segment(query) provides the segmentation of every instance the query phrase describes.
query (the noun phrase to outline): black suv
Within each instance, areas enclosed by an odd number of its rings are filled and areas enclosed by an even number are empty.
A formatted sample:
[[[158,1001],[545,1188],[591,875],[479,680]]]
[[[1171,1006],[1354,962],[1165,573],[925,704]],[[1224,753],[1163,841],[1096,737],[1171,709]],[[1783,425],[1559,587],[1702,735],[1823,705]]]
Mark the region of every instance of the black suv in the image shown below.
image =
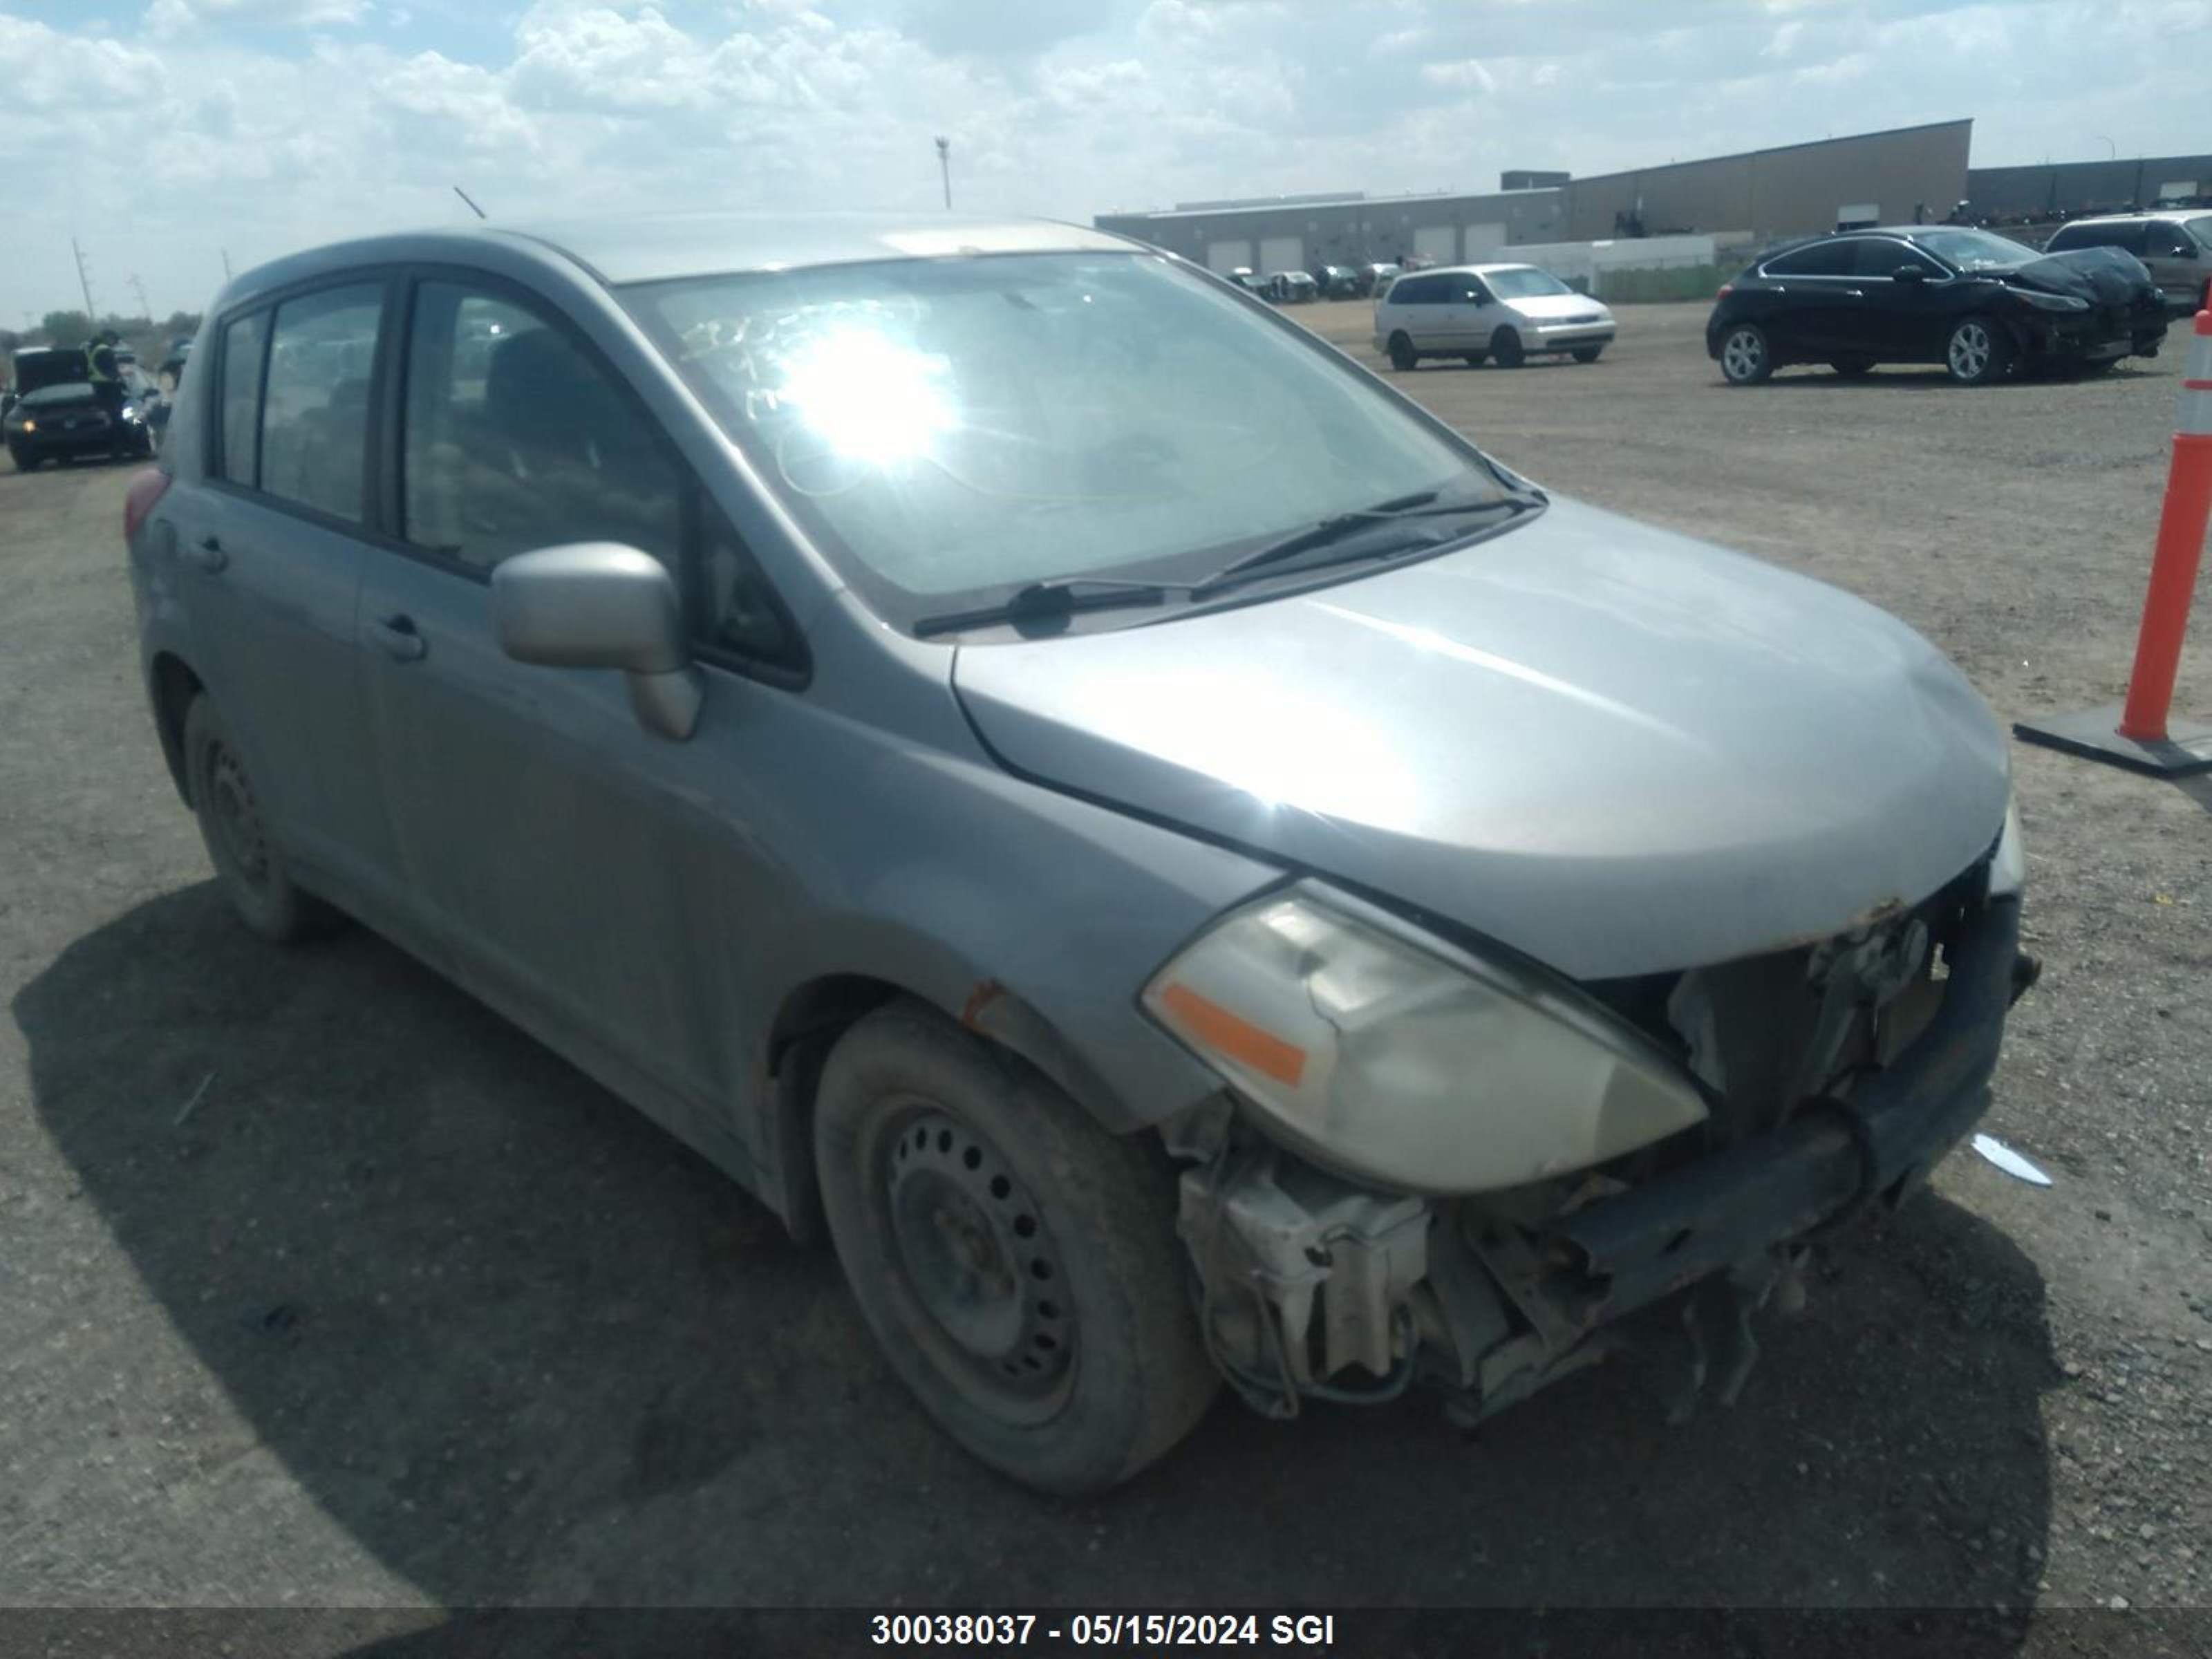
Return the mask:
[[[1959,226],[1878,228],[1804,241],[1768,254],[1723,289],[1707,325],[1708,351],[1731,385],[1755,385],[1790,363],[1826,363],[1844,375],[1863,374],[1880,363],[1937,363],[1960,384],[1980,385],[2001,380],[2018,364],[2048,363],[2101,369],[2130,355],[2154,356],[2166,331],[2167,315],[2162,295],[2139,259],[2116,249],[2095,248],[2048,256],[1992,233]]]
[[[127,370],[119,397],[103,398],[90,381],[85,355],[76,348],[25,348],[15,354],[14,395],[0,421],[7,448],[18,471],[33,471],[46,459],[87,454],[141,457],[155,454],[158,441],[144,417],[154,399],[150,385],[135,368]]]

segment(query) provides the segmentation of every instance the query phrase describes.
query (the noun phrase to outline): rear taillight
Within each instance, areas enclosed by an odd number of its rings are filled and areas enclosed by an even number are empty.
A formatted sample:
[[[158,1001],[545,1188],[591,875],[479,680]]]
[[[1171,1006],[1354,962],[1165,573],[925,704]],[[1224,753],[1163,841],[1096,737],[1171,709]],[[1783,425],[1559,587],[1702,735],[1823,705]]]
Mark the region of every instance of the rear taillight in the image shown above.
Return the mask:
[[[1717,298],[1727,298],[1733,291],[1733,283],[1725,283],[1719,288]]]
[[[149,514],[164,495],[171,482],[169,476],[157,466],[140,469],[127,489],[125,507],[124,525],[126,544],[133,542]]]

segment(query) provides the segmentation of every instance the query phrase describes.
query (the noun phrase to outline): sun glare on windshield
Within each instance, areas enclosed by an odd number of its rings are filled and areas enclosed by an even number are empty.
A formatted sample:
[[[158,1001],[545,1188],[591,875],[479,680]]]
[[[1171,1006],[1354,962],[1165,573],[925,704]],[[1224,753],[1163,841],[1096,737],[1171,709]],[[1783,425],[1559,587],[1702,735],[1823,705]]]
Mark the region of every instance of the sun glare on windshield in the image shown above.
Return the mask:
[[[783,362],[778,402],[796,411],[811,431],[842,458],[872,465],[887,465],[927,454],[934,439],[957,425],[945,360],[897,344],[871,327],[851,325],[817,337],[795,348]]]

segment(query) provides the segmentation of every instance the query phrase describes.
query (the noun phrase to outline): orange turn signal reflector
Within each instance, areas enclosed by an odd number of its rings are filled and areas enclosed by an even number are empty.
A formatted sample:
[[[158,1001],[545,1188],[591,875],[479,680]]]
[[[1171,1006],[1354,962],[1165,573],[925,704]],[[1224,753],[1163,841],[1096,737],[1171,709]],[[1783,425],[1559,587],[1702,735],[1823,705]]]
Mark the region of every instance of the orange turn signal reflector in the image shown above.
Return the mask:
[[[1301,1079],[1307,1056],[1301,1048],[1274,1036],[1177,981],[1169,984],[1161,994],[1161,1005],[1200,1040],[1224,1056],[1286,1085],[1296,1086]]]

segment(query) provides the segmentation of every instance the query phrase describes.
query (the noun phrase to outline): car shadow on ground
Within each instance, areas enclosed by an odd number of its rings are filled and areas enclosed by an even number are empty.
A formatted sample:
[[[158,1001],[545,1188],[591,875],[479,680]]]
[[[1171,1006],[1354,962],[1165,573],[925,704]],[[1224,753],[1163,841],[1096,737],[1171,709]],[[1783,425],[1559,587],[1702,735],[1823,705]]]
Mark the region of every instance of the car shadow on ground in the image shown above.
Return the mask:
[[[2160,371],[2137,368],[2124,364],[2100,372],[2059,369],[2036,370],[2017,374],[1985,386],[1965,386],[1954,382],[1941,365],[1897,365],[1881,366],[1862,375],[1847,376],[1818,365],[1790,365],[1754,387],[1733,387],[1716,372],[1708,384],[1731,390],[1750,392],[1826,388],[1835,391],[1887,392],[1944,391],[1960,395],[1997,396],[2056,383],[2113,384],[2166,379]]]
[[[71,944],[15,998],[40,1121],[191,1353],[300,1486],[386,1565],[439,1604],[1006,1606],[1086,1604],[2026,1607],[2039,1576],[2051,1493],[2039,1394],[2056,1382],[2036,1269],[2001,1233],[1950,1202],[1926,1197],[1826,1255],[1803,1317],[1772,1327],[1741,1402],[1670,1429],[1627,1372],[1587,1372],[1464,1437],[1430,1404],[1315,1409],[1297,1425],[1271,1425],[1225,1401],[1179,1452],[1115,1494],[1081,1502],[1042,1499],[980,1470],[934,1431],[878,1359],[826,1251],[793,1244],[769,1214],[605,1091],[411,959],[360,929],[289,953],[246,937],[207,883],[144,902]],[[2009,1636],[1959,1651],[2011,1651]]]

